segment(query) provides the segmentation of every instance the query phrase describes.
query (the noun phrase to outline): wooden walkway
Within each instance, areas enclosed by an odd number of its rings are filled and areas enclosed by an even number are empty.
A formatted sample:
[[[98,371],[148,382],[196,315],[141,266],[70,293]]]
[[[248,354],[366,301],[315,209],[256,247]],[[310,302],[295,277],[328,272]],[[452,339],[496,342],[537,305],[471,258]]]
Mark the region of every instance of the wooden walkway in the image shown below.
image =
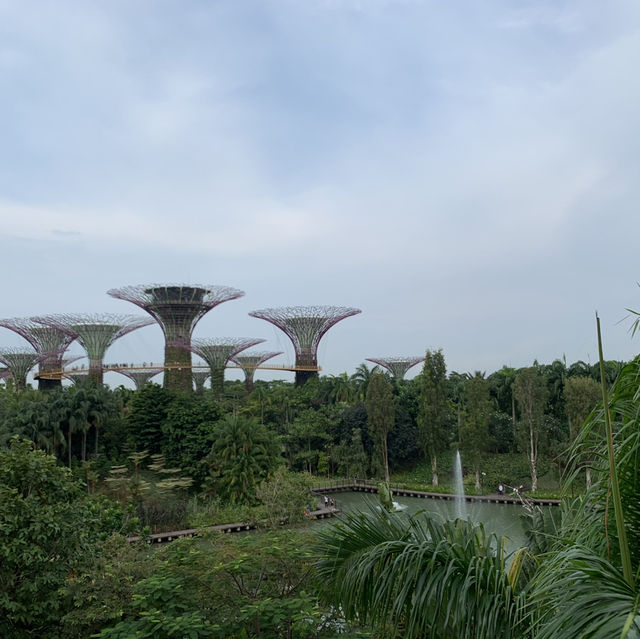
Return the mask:
[[[340,492],[359,492],[378,493],[378,485],[358,481],[358,482],[333,485],[312,489],[317,494],[324,494]],[[391,488],[392,495],[410,497],[439,500],[452,501],[457,499],[456,495],[444,493],[429,492],[410,489],[398,488]],[[500,495],[496,493],[487,495],[465,495],[465,501],[470,502],[476,502],[521,505],[522,501],[517,497],[506,495]],[[537,499],[526,497],[536,505],[547,506],[557,506],[561,504],[560,500],[554,499]]]
[[[190,538],[195,537],[204,532],[209,532],[216,531],[224,533],[233,533],[249,531],[257,528],[259,524],[253,523],[231,523],[211,526],[197,529],[189,529],[157,533],[151,533],[147,539],[141,536],[133,536],[127,537],[127,541],[132,543],[141,541],[145,539],[151,544],[159,544],[173,541],[180,538]],[[335,508],[321,508],[308,513],[307,517],[313,519],[323,519],[333,517],[341,511]]]

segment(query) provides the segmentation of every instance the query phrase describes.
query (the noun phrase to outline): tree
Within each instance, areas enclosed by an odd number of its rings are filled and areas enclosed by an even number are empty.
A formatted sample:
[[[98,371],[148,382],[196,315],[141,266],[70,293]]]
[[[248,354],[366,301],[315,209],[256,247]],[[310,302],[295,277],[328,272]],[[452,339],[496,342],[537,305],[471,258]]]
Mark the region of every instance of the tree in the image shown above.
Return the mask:
[[[389,433],[393,430],[395,421],[393,395],[393,388],[383,373],[377,373],[372,376],[368,386],[366,401],[368,428],[374,442],[375,458],[381,468],[385,481],[390,482],[388,456],[388,445],[387,440]]]
[[[462,417],[461,439],[461,447],[464,452],[465,460],[470,460],[473,466],[475,474],[475,485],[477,490],[481,490],[480,475],[480,464],[489,447],[489,423],[492,410],[490,396],[489,383],[483,376],[477,374],[466,382],[464,394],[465,404]]]
[[[256,488],[281,462],[278,443],[274,435],[255,420],[240,416],[227,416],[216,425],[214,431],[214,442],[210,452],[206,459],[210,469],[210,479],[216,493],[231,503],[256,503]]]
[[[257,499],[266,506],[267,518],[271,528],[277,528],[283,524],[289,524],[304,521],[304,514],[308,504],[317,498],[311,492],[312,483],[309,475],[287,473],[285,468],[281,466],[272,473],[260,485],[257,490]]]
[[[307,472],[312,473],[317,470],[319,458],[326,443],[330,440],[329,429],[329,419],[320,411],[308,409],[301,412],[288,427],[283,438],[289,457],[290,464]]]
[[[537,467],[540,442],[545,433],[544,428],[544,417],[549,393],[544,376],[540,374],[536,366],[523,369],[519,372],[514,384],[514,391],[520,414],[520,438],[525,444],[531,472],[531,490],[536,492],[538,480]]]
[[[143,388],[136,392],[130,402],[126,419],[127,426],[130,436],[138,450],[147,450],[151,453],[162,453],[163,441],[162,427],[170,407],[175,397],[175,393],[155,384],[145,384]]]
[[[427,350],[421,378],[420,407],[418,417],[418,428],[420,444],[425,458],[431,461],[432,471],[432,483],[435,487],[438,484],[437,456],[447,448],[449,437],[448,427],[449,423],[449,409],[446,392],[446,366],[442,350],[434,352]]]
[[[565,383],[564,392],[565,406],[569,424],[569,436],[572,443],[576,440],[580,430],[593,410],[601,400],[601,392],[600,385],[593,378],[576,376],[567,379]],[[591,469],[588,465],[585,470],[586,472],[586,478],[587,488],[591,487]]]
[[[195,395],[191,394],[177,396],[172,403],[167,406],[165,418],[162,424],[162,438],[163,442],[162,451],[169,465],[178,466],[192,478],[196,486],[200,486],[206,477],[207,471],[206,465],[203,461],[211,449],[214,439],[214,424],[220,419],[221,415],[219,404],[208,395]]]
[[[99,521],[86,500],[86,491],[73,479],[69,470],[58,466],[55,458],[35,449],[31,442],[13,439],[8,450],[0,451],[0,636],[20,639],[30,637],[51,638],[59,636],[59,620],[64,611],[64,600],[59,591],[69,574],[80,567],[91,553],[92,544],[98,539]]]

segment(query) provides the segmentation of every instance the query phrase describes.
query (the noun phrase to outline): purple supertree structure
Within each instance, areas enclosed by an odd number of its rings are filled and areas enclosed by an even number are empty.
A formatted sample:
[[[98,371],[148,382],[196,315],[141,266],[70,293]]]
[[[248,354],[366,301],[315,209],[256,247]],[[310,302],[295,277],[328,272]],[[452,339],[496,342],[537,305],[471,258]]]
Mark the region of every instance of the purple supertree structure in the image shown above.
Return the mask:
[[[161,367],[156,369],[140,370],[133,370],[117,369],[113,372],[117,372],[131,379],[135,384],[137,390],[139,390],[155,376],[164,371]]]
[[[192,370],[192,376],[195,387],[196,393],[200,394],[204,393],[205,386],[204,385],[206,381],[210,376],[210,371],[204,371]]]
[[[235,356],[242,351],[265,341],[263,338],[245,338],[223,337],[221,338],[199,339],[194,339],[192,343],[186,347],[205,361],[210,368],[211,386],[212,392],[219,397],[223,396],[224,386],[224,370],[230,360]]]
[[[89,361],[89,378],[98,384],[103,384],[103,359],[106,351],[113,342],[135,330],[153,323],[150,318],[127,315],[105,314],[65,314],[45,316],[33,318],[38,322],[58,329],[74,337],[86,351]]]
[[[194,328],[199,320],[208,312],[221,303],[239,298],[245,293],[232,287],[211,285],[161,284],[151,284],[124,287],[107,291],[109,295],[135,304],[146,311],[160,324],[165,336],[165,365],[164,387],[190,392],[193,387],[191,372],[191,354],[189,347]]]
[[[16,390],[26,390],[28,372],[41,360],[43,356],[39,355],[35,350],[31,350],[20,347],[4,347],[0,349],[0,363],[4,364],[10,372],[13,379]]]
[[[330,328],[343,319],[361,313],[360,309],[348,307],[324,306],[298,306],[294,307],[269,308],[251,312],[250,316],[266,320],[281,329],[293,343],[296,357],[296,375],[295,382],[297,386],[301,386],[310,378],[318,375],[317,351],[320,340]]]
[[[253,392],[254,382],[254,377],[255,369],[268,360],[278,355],[282,354],[282,351],[278,352],[260,351],[261,352],[246,353],[242,353],[231,358],[233,362],[237,364],[243,371],[245,376],[245,387],[248,393]]]
[[[408,370],[417,364],[424,361],[425,356],[408,356],[404,357],[372,358],[364,358],[367,360],[383,367],[390,371],[394,379],[403,379]]]
[[[0,320],[0,325],[21,335],[35,350],[42,358],[39,364],[38,387],[41,391],[61,386],[61,375],[63,354],[75,338],[63,331],[51,326],[45,326],[31,318],[13,318]]]
[[[5,368],[0,368],[0,380],[5,380],[11,377],[11,372],[9,369]]]

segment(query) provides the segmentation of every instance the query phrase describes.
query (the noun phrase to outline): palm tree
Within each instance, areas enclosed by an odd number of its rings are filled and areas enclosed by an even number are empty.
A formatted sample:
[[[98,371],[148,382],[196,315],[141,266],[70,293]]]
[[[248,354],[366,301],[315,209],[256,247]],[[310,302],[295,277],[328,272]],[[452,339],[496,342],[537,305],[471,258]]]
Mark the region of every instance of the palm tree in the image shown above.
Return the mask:
[[[510,574],[505,571],[504,540],[485,533],[484,528],[462,520],[443,522],[427,515],[399,517],[380,508],[379,512],[350,515],[341,523],[317,534],[318,542],[315,551],[319,557],[316,567],[320,584],[325,584],[325,597],[342,609],[346,617],[374,627],[381,637],[402,637],[406,639],[439,639],[443,637],[467,638],[518,639],[526,636],[523,621],[524,594],[516,585],[516,569]]]
[[[210,467],[217,491],[232,503],[245,503],[254,501],[256,488],[278,464],[280,459],[277,441],[264,425],[258,424],[256,420],[238,416],[228,415],[216,425],[214,445],[206,460]]]
[[[351,381],[355,384],[357,395],[359,401],[365,401],[368,386],[372,376],[377,373],[381,372],[381,369],[377,364],[370,370],[364,362],[357,367],[355,372],[351,377]]]
[[[356,393],[352,380],[345,372],[336,376],[330,376],[331,384],[332,388],[329,394],[329,400],[335,404],[347,404],[351,403]]]

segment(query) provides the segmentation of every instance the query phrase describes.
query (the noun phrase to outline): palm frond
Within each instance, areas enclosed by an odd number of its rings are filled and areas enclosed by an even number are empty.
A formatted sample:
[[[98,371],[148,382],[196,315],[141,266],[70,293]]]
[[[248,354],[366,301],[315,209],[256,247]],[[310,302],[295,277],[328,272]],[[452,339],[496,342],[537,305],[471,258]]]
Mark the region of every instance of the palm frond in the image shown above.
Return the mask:
[[[326,586],[328,597],[341,606],[346,616],[382,629],[390,625],[407,639],[450,636],[462,639],[488,637],[504,639],[522,636],[519,624],[523,601],[510,585],[504,569],[503,543],[496,536],[486,534],[483,527],[460,520],[442,522],[426,515],[400,517],[379,512],[351,515],[341,522],[319,533],[316,551],[318,558],[316,566],[319,579]]]

